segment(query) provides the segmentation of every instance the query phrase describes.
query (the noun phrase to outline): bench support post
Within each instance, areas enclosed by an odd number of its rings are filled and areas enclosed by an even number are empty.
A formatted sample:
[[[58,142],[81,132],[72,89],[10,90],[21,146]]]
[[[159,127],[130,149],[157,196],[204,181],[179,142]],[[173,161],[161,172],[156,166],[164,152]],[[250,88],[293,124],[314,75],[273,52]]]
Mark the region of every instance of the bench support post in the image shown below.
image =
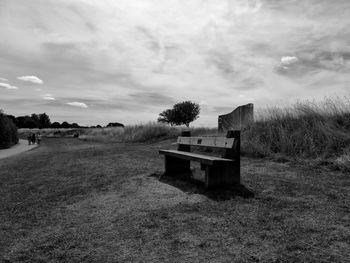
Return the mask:
[[[235,146],[231,149],[226,149],[224,157],[230,159],[234,160],[234,162],[229,164],[228,163],[222,164],[218,164],[211,166],[206,166],[205,177],[205,186],[208,190],[209,188],[222,187],[226,187],[235,184],[240,184],[240,130],[234,131],[228,131],[226,138],[235,138]]]
[[[190,165],[190,161],[188,160],[184,160],[182,159],[169,156],[165,156],[165,173],[166,175],[179,174],[188,174],[188,176],[191,172]],[[191,149],[189,145],[178,145],[178,149],[179,151],[190,152],[190,148]],[[190,131],[183,131],[181,135],[181,136],[186,137],[190,137],[191,135]]]

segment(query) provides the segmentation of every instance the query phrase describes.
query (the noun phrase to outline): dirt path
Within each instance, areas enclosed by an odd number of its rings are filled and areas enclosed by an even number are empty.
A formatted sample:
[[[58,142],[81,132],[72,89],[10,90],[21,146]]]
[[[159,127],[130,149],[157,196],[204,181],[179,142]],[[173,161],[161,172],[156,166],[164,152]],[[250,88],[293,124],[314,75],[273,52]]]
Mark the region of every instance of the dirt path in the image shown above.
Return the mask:
[[[8,149],[0,149],[0,159],[7,158],[32,149],[36,148],[38,145],[36,144],[28,145],[28,142],[25,140],[20,139],[17,145],[14,146]]]

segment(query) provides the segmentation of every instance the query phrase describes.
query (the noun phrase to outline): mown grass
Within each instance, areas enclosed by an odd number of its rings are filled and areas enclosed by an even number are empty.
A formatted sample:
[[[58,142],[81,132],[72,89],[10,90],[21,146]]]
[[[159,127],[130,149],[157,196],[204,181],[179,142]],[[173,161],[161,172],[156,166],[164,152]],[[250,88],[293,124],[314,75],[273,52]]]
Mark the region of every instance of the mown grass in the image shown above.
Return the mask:
[[[306,166],[294,166],[287,163],[277,163],[265,160],[242,158],[242,183],[255,193],[255,198],[245,199],[238,197],[219,201],[211,198],[199,187],[186,183],[187,191],[160,182],[151,174],[163,172],[164,161],[158,154],[158,148],[173,147],[169,141],[154,143],[106,143],[85,141],[68,138],[44,138],[39,148],[8,159],[0,160],[0,261],[5,262],[327,262],[346,262],[350,255],[350,228],[349,221],[350,179],[347,174],[322,168],[316,170]]]

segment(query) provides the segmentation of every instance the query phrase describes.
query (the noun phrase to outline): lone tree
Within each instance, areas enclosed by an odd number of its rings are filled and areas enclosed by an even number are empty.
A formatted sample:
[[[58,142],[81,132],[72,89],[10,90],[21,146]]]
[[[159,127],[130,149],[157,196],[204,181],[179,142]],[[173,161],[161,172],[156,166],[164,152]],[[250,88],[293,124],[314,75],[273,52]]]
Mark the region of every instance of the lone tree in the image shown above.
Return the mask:
[[[161,122],[170,124],[171,126],[176,125],[185,125],[188,127],[191,122],[195,120],[199,117],[200,110],[200,106],[196,103],[189,101],[183,101],[185,102],[178,103],[174,105],[172,109],[168,109],[164,111],[159,114],[158,122]]]

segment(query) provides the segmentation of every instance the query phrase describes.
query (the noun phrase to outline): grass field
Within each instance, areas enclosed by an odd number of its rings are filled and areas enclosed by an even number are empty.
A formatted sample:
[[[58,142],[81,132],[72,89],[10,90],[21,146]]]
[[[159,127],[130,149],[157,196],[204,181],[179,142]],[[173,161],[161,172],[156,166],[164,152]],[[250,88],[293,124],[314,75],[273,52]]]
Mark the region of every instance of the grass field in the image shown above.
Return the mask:
[[[252,198],[243,198],[233,192],[225,195],[205,191],[199,186],[169,178],[157,179],[163,170],[163,160],[158,154],[158,149],[171,147],[171,140],[151,143],[108,143],[78,140],[71,138],[44,138],[42,145],[37,149],[0,161],[0,261],[5,262],[348,262],[350,254],[350,175],[339,171],[331,171],[322,166],[315,167],[286,162],[274,162],[267,159],[256,159],[242,158],[242,184],[256,195]]]
[[[313,162],[321,164],[327,163],[334,169],[350,172],[350,97],[326,99],[317,102],[307,101],[300,102],[287,107],[273,107],[256,112],[256,121],[241,130],[242,154],[251,157],[268,157],[278,159],[284,159]],[[129,125],[124,128],[92,128],[70,129],[19,129],[20,138],[26,138],[26,134],[33,132],[41,132],[44,137],[73,137],[74,133],[79,133],[81,139],[89,141],[108,142],[143,142],[152,143],[168,139],[175,139],[181,132],[182,127],[173,127],[157,123],[152,122],[144,124]],[[191,136],[225,136],[225,133],[219,133],[216,128],[205,128],[191,127]]]

